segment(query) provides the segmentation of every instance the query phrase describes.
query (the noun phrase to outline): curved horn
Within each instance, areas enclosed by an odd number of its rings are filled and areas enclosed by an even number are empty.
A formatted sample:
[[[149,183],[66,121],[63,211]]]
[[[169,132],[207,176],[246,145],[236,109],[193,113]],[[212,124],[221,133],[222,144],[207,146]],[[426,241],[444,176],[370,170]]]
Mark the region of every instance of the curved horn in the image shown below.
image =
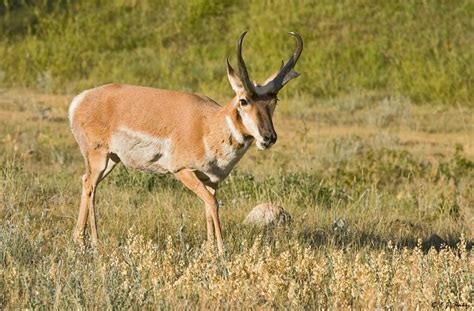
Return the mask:
[[[299,76],[299,73],[293,70],[293,69],[301,54],[303,49],[303,42],[302,38],[298,33],[294,32],[290,32],[289,34],[295,37],[297,42],[296,48],[286,64],[280,69],[280,71],[274,79],[263,86],[258,88],[258,93],[267,94],[275,94],[289,81]]]
[[[248,93],[252,94],[256,93],[255,92],[254,86],[250,79],[246,65],[242,55],[242,46],[243,40],[246,34],[247,34],[247,30],[241,34],[238,44],[237,51],[237,57],[239,73],[241,79],[245,89]]]

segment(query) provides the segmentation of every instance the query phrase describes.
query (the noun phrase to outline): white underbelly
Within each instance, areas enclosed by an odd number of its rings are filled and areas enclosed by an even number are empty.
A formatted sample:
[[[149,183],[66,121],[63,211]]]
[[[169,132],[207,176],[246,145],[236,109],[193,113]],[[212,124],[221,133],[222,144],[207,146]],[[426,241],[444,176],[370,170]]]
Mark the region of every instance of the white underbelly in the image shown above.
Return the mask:
[[[171,140],[166,138],[161,138],[155,137],[126,128],[121,128],[112,135],[110,150],[117,155],[126,166],[149,172],[160,173],[165,173],[173,171],[172,162],[172,147]]]

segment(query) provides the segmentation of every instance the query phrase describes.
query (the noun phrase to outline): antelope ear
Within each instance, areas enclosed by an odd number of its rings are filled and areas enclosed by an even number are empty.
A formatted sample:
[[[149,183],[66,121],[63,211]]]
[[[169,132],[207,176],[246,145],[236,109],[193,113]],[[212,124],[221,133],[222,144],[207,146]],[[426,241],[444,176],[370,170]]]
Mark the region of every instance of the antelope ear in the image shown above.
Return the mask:
[[[238,95],[245,91],[242,81],[238,75],[236,73],[232,67],[227,58],[227,73],[228,79],[232,88],[236,94],[237,95]]]

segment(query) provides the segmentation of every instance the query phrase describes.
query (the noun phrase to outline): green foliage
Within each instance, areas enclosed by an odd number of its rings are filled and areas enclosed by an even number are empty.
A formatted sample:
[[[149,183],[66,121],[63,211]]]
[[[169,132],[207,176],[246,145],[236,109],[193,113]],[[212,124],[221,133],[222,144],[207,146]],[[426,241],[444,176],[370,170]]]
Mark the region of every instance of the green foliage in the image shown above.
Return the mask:
[[[35,87],[51,92],[75,92],[81,89],[111,82],[142,84],[165,88],[197,91],[222,100],[231,94],[225,78],[225,59],[235,60],[235,42],[242,31],[250,30],[245,47],[245,55],[253,77],[262,80],[276,69],[280,60],[287,58],[294,44],[286,31],[299,31],[305,40],[305,50],[296,69],[303,74],[289,89],[312,98],[333,96],[367,90],[407,96],[416,102],[431,102],[472,104],[474,96],[472,83],[473,69],[474,34],[471,13],[474,9],[473,1],[376,1],[372,0],[342,1],[277,0],[273,1],[152,1],[108,1],[92,0],[70,1],[49,1],[5,0],[0,6],[0,84]]]
[[[140,172],[132,172],[124,166],[119,166],[115,174],[115,178],[113,179],[113,183],[119,188],[125,189],[132,186],[137,189],[150,193],[158,189],[164,189],[175,190],[181,188],[180,183],[172,177],[168,175],[163,176],[159,176],[152,174]]]

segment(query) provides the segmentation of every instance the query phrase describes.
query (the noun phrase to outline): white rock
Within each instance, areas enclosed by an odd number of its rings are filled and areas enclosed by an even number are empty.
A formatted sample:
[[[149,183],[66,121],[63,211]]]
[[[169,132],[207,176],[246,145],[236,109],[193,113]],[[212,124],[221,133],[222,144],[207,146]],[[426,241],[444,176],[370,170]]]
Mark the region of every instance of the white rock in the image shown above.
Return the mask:
[[[248,214],[243,223],[245,224],[264,225],[282,225],[290,222],[291,218],[290,214],[280,206],[275,204],[269,203],[262,203],[253,208],[251,212]]]

